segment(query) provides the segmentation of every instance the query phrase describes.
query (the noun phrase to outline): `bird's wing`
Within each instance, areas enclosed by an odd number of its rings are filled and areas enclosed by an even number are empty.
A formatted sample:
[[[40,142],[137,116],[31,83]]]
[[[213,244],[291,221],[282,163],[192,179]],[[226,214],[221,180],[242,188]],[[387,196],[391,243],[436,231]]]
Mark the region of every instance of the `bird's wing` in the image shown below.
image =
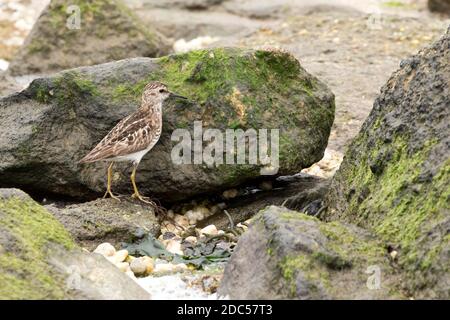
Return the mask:
[[[149,147],[152,142],[159,137],[161,130],[157,119],[148,115],[144,115],[139,109],[137,112],[123,119],[101,140],[99,144],[80,161],[80,163],[91,162],[108,159],[129,154],[143,150]]]

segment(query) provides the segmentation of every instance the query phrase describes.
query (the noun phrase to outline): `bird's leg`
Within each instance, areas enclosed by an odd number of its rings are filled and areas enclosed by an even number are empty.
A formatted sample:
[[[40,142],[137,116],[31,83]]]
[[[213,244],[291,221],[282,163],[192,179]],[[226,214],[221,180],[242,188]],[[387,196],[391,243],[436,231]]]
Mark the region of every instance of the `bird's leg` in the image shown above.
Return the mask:
[[[109,195],[112,198],[119,201],[121,200],[111,192],[112,173],[112,169],[114,162],[111,162],[111,163],[108,168],[107,175],[107,190],[104,195],[103,198],[105,198]]]
[[[156,204],[148,198],[146,197],[141,196],[141,195],[139,192],[135,181],[136,173],[137,168],[138,164],[133,164],[133,168],[131,176],[131,181],[133,186],[134,192],[132,196],[132,198],[138,199],[139,200],[145,203],[150,204],[154,206],[156,206]]]

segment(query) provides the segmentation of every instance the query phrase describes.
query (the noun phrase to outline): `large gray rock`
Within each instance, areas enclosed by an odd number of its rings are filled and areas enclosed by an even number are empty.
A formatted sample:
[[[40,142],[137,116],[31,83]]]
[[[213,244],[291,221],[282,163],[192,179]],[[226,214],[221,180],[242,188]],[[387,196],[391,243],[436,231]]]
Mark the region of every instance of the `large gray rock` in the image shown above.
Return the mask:
[[[341,223],[324,223],[313,217],[281,207],[271,206],[260,212],[246,233],[240,238],[236,248],[227,266],[218,293],[224,296],[228,295],[232,299],[373,299],[402,298],[396,286],[394,270],[390,266],[390,257],[388,251],[380,241],[362,229]]]
[[[102,256],[85,252],[78,248],[68,233],[58,221],[44,208],[35,202],[25,193],[16,189],[0,189],[0,299],[147,299],[151,298],[139,285]]]
[[[131,12],[121,0],[52,0],[48,7],[43,11],[16,57],[11,63],[8,70],[11,75],[45,74],[75,67],[102,63],[132,57],[155,57],[167,54],[170,50],[170,46],[167,40],[150,26],[144,26],[140,20]],[[80,23],[79,28],[71,23],[77,12],[67,10],[76,5],[80,10]]]
[[[450,85],[450,30],[441,39],[412,57],[402,62],[400,69],[393,74],[376,100],[372,111],[346,153],[343,163],[333,180],[326,201],[328,208],[322,216],[325,220],[346,221],[368,229],[375,233],[386,243],[397,250],[399,270],[404,273],[404,291],[416,298],[450,298],[450,214],[449,207],[450,185]]]
[[[123,199],[119,203],[114,199],[99,199],[94,201],[77,204],[69,205],[62,208],[54,205],[45,206],[61,223],[77,242],[89,250],[94,250],[99,243],[108,242],[112,244],[117,248],[123,242],[130,242],[150,234],[157,237],[160,227],[152,207],[147,206]]]
[[[119,120],[132,112],[138,107],[143,88],[151,79],[166,82],[170,89],[189,98],[188,102],[170,100],[163,108],[163,132],[159,142],[142,161],[138,170],[137,180],[143,194],[149,193],[163,200],[177,200],[238,185],[246,181],[260,177],[261,165],[221,165],[212,168],[205,165],[191,164],[178,165],[171,161],[171,151],[176,142],[171,142],[171,133],[178,128],[188,129],[193,137],[193,121],[202,120],[204,128],[216,128],[222,131],[229,128],[280,129],[280,162],[278,174],[284,175],[296,173],[320,160],[324,153],[334,116],[334,95],[324,84],[304,70],[296,59],[286,52],[226,48],[208,49],[156,59],[138,58],[66,71],[47,78],[37,79],[26,90],[0,100],[0,162],[1,186],[18,186],[36,192],[48,192],[78,197],[94,196],[105,190],[106,163],[81,165],[77,163]],[[124,166],[116,166],[113,190],[120,193],[131,193],[131,185]]]

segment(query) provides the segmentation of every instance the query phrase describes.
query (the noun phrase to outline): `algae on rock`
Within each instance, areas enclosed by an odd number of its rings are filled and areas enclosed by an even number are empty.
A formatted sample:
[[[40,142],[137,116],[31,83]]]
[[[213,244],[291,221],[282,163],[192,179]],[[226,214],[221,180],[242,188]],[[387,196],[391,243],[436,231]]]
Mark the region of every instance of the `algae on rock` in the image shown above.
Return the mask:
[[[343,220],[371,230],[398,253],[398,264],[405,276],[403,288],[409,295],[419,298],[450,298],[450,236],[450,159],[449,111],[450,101],[450,31],[441,39],[418,54],[402,62],[401,67],[384,86],[359,134],[351,144],[342,164],[332,182],[326,201],[328,208],[321,217],[327,220]]]

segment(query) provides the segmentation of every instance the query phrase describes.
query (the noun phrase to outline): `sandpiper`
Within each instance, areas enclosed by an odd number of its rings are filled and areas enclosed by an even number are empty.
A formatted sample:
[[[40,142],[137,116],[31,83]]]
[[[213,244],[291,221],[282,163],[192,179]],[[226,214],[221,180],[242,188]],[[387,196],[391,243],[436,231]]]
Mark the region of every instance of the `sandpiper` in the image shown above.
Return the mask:
[[[169,91],[166,85],[160,82],[154,81],[147,84],[144,90],[142,97],[141,106],[132,114],[123,119],[101,140],[95,148],[79,161],[79,163],[89,163],[99,161],[106,161],[111,162],[108,168],[107,175],[107,189],[104,197],[109,196],[118,200],[120,199],[111,192],[112,170],[114,162],[130,161],[133,166],[131,180],[134,191],[132,197],[140,200],[146,203],[155,204],[139,193],[135,180],[137,167],[145,154],[151,150],[158,141],[161,135],[162,127],[162,105],[165,100],[170,97],[186,99],[185,97],[173,93]]]

